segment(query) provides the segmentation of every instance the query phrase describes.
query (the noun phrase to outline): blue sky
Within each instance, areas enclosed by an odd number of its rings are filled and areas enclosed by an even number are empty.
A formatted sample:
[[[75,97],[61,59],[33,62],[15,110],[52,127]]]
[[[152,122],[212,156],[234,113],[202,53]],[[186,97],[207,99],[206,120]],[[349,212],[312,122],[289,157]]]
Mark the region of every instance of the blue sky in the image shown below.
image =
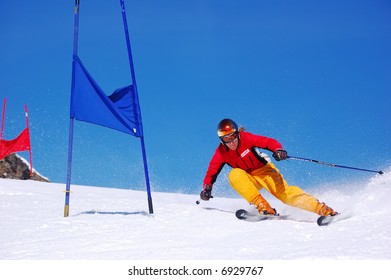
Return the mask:
[[[126,7],[141,108],[152,190],[195,193],[200,191],[205,171],[218,142],[215,131],[218,122],[223,118],[230,117],[251,132],[275,138],[281,142],[290,155],[312,158],[328,162],[376,170],[389,169],[391,162],[391,32],[391,4],[388,0],[328,1],[243,1],[235,0],[161,1],[127,1]],[[7,97],[7,109],[4,138],[11,139],[17,136],[24,127],[23,105],[29,106],[34,168],[55,182],[65,182],[68,142],[74,14],[74,1],[35,1],[21,0],[0,2],[0,87],[1,97]],[[102,127],[76,122],[74,143],[72,183],[77,184],[144,189],[144,177],[139,139]],[[108,94],[131,82],[119,1],[80,0],[79,56],[94,78]],[[277,164],[287,180],[306,189],[324,184],[339,186],[337,182],[368,180],[373,174],[289,160]],[[224,169],[216,184],[218,195],[228,195],[231,191],[225,176],[229,169]],[[27,159],[28,153],[19,153]]]

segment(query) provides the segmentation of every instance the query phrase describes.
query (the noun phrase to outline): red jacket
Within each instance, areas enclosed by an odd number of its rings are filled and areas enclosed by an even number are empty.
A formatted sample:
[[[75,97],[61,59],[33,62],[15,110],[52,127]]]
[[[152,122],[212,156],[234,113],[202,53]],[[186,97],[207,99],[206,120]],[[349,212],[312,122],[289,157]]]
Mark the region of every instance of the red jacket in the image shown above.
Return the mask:
[[[239,135],[239,142],[237,150],[232,150],[222,144],[219,145],[214,154],[210,162],[204,181],[204,186],[213,184],[216,180],[218,175],[224,166],[226,163],[233,168],[240,168],[248,172],[259,168],[267,164],[267,160],[261,156],[257,149],[260,148],[274,152],[278,149],[282,149],[282,145],[277,140],[270,138],[253,134],[248,132],[242,131]]]

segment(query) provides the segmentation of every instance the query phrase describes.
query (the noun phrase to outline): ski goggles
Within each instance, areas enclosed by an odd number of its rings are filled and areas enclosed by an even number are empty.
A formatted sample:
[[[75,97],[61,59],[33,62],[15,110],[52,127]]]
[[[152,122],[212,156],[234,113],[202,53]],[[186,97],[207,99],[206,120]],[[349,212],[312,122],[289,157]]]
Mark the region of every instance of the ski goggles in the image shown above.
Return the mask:
[[[236,131],[234,132],[220,137],[221,141],[226,144],[233,142],[238,139],[238,135]]]

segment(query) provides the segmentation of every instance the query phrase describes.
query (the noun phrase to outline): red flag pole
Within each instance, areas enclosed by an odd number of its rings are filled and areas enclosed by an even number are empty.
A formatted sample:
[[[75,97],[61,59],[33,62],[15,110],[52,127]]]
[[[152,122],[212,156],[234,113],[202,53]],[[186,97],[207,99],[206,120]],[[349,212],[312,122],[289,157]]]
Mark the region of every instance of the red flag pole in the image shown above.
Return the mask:
[[[28,131],[29,143],[29,148],[28,152],[29,150],[30,164],[30,178],[32,177],[33,173],[32,156],[32,151],[31,147],[30,134],[28,118],[28,109],[26,104],[24,107],[25,111],[26,121],[26,127]]]
[[[2,115],[2,121],[0,135],[0,140],[2,140],[4,128],[5,111],[6,109],[6,98],[4,98],[3,106]]]

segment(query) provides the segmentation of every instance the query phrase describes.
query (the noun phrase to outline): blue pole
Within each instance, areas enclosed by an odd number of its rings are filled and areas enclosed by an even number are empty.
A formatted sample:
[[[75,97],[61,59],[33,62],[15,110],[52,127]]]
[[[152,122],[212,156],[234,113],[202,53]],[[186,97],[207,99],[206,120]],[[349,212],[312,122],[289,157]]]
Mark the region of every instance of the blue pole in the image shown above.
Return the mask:
[[[133,93],[137,100],[137,104],[139,104],[138,99],[138,94],[136,81],[133,61],[131,48],[127,22],[125,8],[124,0],[120,0],[121,7],[122,11],[123,21],[125,34],[128,53],[130,67],[131,75],[133,86]],[[144,140],[144,136],[142,127],[141,112],[140,114],[140,119],[136,121],[138,121],[140,125],[141,129],[141,134],[140,138],[144,167],[145,178],[146,182],[146,187],[148,199],[149,214],[153,214],[153,210],[152,199],[150,188],[150,184],[146,153]],[[140,111],[140,108],[136,108],[135,112]],[[136,106],[136,104],[133,105]]]
[[[65,196],[64,217],[68,217],[69,215],[69,206],[70,194],[71,174],[72,160],[73,140],[73,134],[74,118],[70,118],[69,136],[68,151],[67,173],[66,187]]]
[[[69,136],[68,151],[67,172],[66,189],[65,194],[64,217],[69,217],[69,208],[70,192],[71,175],[72,159],[73,141],[74,119],[74,115],[72,105],[72,100],[74,92],[75,84],[75,64],[73,61],[72,66],[72,73],[71,96],[70,117]],[[78,38],[79,16],[79,10],[80,0],[75,0],[75,7],[74,30],[74,35],[73,54],[73,58],[77,56],[78,48]]]

